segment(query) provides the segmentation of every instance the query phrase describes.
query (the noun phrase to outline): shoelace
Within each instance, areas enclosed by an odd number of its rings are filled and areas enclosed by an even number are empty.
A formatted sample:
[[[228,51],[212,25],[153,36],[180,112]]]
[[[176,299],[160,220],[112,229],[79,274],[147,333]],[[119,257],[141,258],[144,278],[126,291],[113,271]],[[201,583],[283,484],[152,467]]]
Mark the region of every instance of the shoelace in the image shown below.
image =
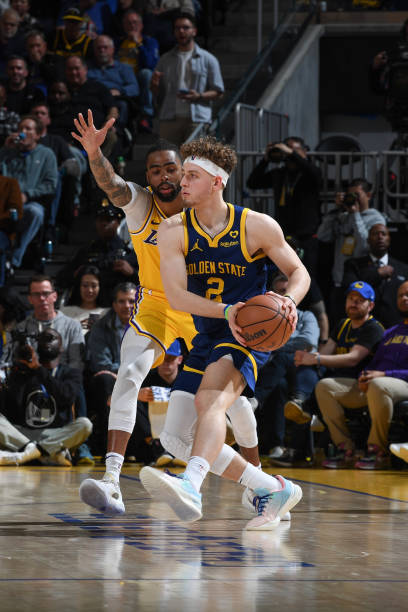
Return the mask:
[[[258,515],[262,515],[267,503],[272,496],[274,494],[266,494],[268,495],[260,496],[255,496],[253,500],[253,504],[258,513]]]
[[[164,473],[168,475],[176,478],[183,479],[183,476],[181,475],[170,472],[168,469],[165,469]]]

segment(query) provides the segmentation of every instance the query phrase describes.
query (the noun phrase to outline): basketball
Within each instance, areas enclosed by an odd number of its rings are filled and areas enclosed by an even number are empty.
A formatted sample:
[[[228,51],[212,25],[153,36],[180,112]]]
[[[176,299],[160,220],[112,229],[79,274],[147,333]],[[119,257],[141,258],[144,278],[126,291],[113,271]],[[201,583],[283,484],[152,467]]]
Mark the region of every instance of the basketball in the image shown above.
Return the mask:
[[[242,330],[242,335],[246,342],[248,347],[255,350],[267,352],[276,350],[284,346],[292,333],[292,329],[289,321],[281,309],[282,303],[278,296],[266,295],[259,295],[250,298],[238,312],[236,318],[236,322]]]

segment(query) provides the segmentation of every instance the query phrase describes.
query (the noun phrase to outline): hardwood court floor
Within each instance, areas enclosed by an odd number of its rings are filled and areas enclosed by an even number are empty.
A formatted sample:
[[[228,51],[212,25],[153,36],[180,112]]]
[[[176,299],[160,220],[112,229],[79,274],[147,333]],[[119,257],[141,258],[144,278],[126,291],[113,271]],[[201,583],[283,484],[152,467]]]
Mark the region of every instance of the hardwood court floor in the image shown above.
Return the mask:
[[[282,522],[275,531],[259,533],[243,531],[249,516],[240,503],[241,487],[210,476],[204,487],[204,517],[200,522],[189,524],[178,522],[165,505],[153,504],[138,481],[138,468],[125,468],[121,483],[128,513],[124,517],[112,519],[91,511],[78,500],[79,482],[91,472],[100,477],[103,469],[28,467],[4,468],[0,469],[1,488],[0,559],[0,612],[133,611],[189,611],[194,612],[280,610],[285,611],[392,611],[408,609],[408,472],[331,471],[320,469],[287,469],[281,471],[302,485],[304,497],[292,514],[292,524]]]

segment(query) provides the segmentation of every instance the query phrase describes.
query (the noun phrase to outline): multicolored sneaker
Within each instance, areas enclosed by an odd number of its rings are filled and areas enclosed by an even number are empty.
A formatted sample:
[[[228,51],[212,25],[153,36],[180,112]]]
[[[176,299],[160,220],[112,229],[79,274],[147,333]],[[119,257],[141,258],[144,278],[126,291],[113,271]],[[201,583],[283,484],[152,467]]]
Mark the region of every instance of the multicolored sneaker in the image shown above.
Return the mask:
[[[257,516],[252,519],[246,526],[245,530],[271,530],[276,528],[279,524],[281,518],[294,506],[302,499],[302,491],[300,487],[280,476],[274,476],[283,485],[280,490],[271,492],[270,490],[262,488],[254,490],[255,497],[254,502],[257,512]]]
[[[243,492],[242,497],[242,503],[243,507],[253,514],[257,514],[256,504],[254,504],[255,494],[250,488],[246,487]],[[290,521],[291,517],[290,512],[286,512],[281,518],[281,521]]]
[[[354,466],[355,468],[365,470],[379,470],[388,469],[391,463],[390,460],[390,456],[377,445],[372,445],[368,445],[368,446],[366,455],[357,461]]]
[[[125,507],[123,502],[119,484],[109,473],[106,473],[102,480],[87,479],[82,482],[79,489],[79,493],[80,497],[83,502],[105,514],[110,516],[121,515],[125,513]]]
[[[198,493],[185,473],[179,474],[174,474],[168,471],[164,472],[151,467],[143,467],[140,472],[139,476],[144,487],[154,499],[167,503],[181,520],[189,522],[198,520],[202,518],[202,495]]]
[[[345,469],[354,467],[355,459],[354,451],[350,449],[346,449],[344,443],[340,443],[337,447],[337,452],[333,457],[329,457],[325,459],[322,463],[322,467],[333,469]]]
[[[389,448],[390,450],[393,454],[406,462],[408,462],[408,443],[392,443]]]

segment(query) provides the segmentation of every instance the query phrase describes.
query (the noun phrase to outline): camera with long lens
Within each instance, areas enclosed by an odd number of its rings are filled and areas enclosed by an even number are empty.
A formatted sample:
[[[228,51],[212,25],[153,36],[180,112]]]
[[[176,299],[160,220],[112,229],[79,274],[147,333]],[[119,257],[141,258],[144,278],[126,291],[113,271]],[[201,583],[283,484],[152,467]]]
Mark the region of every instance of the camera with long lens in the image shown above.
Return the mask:
[[[88,262],[89,264],[97,266],[101,271],[110,268],[115,261],[119,259],[124,259],[127,254],[127,251],[123,249],[118,249],[114,251],[107,254],[105,253],[90,253],[88,257]]]
[[[271,162],[276,163],[280,163],[285,162],[288,156],[287,153],[283,152],[279,147],[275,146],[268,151],[268,160]]]
[[[343,201],[343,205],[347,208],[351,208],[353,206],[357,204],[358,206],[359,202],[359,199],[358,194],[354,193],[347,193],[344,197]]]
[[[26,361],[32,361],[32,354],[31,350],[32,344],[30,340],[38,340],[38,334],[28,334],[25,332],[17,330],[12,330],[11,334],[13,343],[13,357],[16,362],[23,360]]]

